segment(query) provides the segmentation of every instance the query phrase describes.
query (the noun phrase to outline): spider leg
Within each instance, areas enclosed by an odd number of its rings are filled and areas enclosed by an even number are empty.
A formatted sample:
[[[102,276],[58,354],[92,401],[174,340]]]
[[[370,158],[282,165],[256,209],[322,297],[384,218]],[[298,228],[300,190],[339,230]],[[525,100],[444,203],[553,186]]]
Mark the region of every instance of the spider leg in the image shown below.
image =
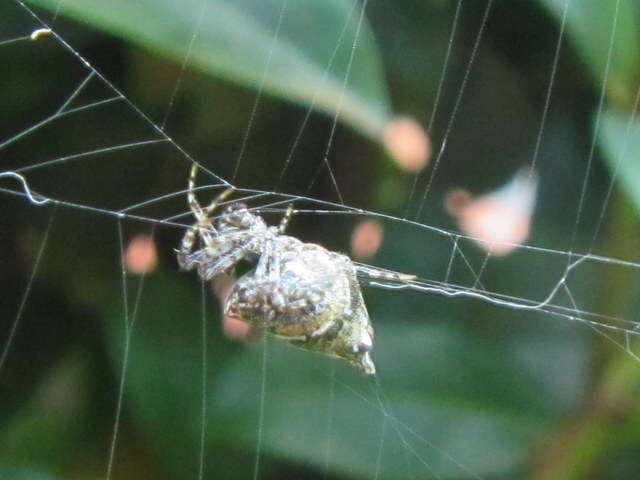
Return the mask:
[[[254,276],[258,280],[263,280],[272,279],[277,280],[279,276],[279,259],[274,258],[274,242],[270,239],[265,240],[262,248],[262,252],[257,263]],[[274,270],[274,260],[277,271]]]
[[[275,253],[276,247],[273,237],[261,239],[250,238],[241,248],[240,257],[246,252],[261,251],[254,269],[246,274],[236,283],[235,288],[240,284],[244,283],[240,290],[246,292],[250,290],[251,294],[243,293],[236,295],[232,294],[227,300],[224,310],[226,314],[252,322],[246,318],[247,314],[246,309],[257,310],[261,312],[253,315],[254,324],[262,328],[268,328],[267,322],[271,321],[276,314],[276,309],[280,306],[284,306],[286,301],[279,289],[272,289],[272,284],[277,284],[280,279],[280,257]]]
[[[211,253],[206,247],[194,253],[191,258],[187,257],[188,268],[192,268],[193,265],[198,265],[198,272],[201,278],[206,281],[220,274],[229,270],[245,256],[248,250],[248,242],[243,245],[235,248],[227,254],[221,255],[217,254],[215,263],[205,257]]]
[[[196,219],[196,222],[186,231],[181,243],[181,247],[178,254],[178,260],[181,267],[187,269],[186,258],[191,252],[195,244],[198,234],[202,235],[202,227],[207,221],[208,214],[205,214],[196,197],[194,191],[198,168],[198,164],[194,162],[191,169],[188,184],[187,199],[190,210]]]
[[[414,275],[404,274],[370,266],[354,263],[354,268],[357,275],[358,279],[366,282],[380,280],[385,280],[398,283],[402,283],[410,281],[417,277]]]
[[[188,205],[199,223],[207,223],[209,220],[209,215],[216,209],[220,202],[227,198],[234,190],[234,188],[229,187],[216,197],[212,201],[204,210],[199,203],[195,195],[195,185],[198,169],[198,164],[194,162],[190,171],[190,174],[188,182]]]
[[[218,256],[224,256],[232,251],[229,246],[225,247],[224,242],[240,242],[242,247],[244,247],[243,241],[243,237],[246,237],[246,231],[241,231],[230,233],[226,233],[222,236],[216,237],[214,241],[215,245],[208,247],[204,246],[195,252],[192,252],[198,232],[198,224],[194,223],[187,231],[184,236],[180,249],[175,250],[180,267],[184,270],[189,270],[201,262],[207,260],[207,255],[210,259],[213,256],[212,251],[216,251]],[[252,249],[249,248],[244,250],[245,253]]]
[[[236,189],[229,187],[212,200],[210,204],[203,210],[206,217],[208,218],[211,213],[217,208],[219,204],[231,195]]]
[[[287,209],[280,223],[278,228],[278,232],[279,234],[283,234],[290,221],[291,217],[293,213],[293,205],[291,202],[287,207]]]
[[[211,248],[214,244],[212,233],[217,234],[210,220],[209,215],[216,209],[219,204],[233,192],[233,188],[228,188],[215,198],[212,201],[206,208],[202,208],[195,195],[195,185],[198,169],[198,164],[194,162],[191,169],[188,184],[188,204],[192,213],[197,221],[186,231],[181,243],[181,247],[178,253],[178,261],[181,267],[187,269],[192,268],[194,263],[186,261],[196,242],[197,237],[200,236],[204,244]]]
[[[212,247],[214,244],[212,234],[217,235],[217,232],[209,217],[214,210],[218,207],[218,205],[234,192],[234,188],[227,188],[210,202],[211,203],[203,210],[193,195],[193,199],[199,210],[201,216],[196,215],[194,210],[194,214],[198,220],[195,225],[198,233],[207,247]],[[190,183],[190,189],[191,187],[191,181]]]
[[[317,338],[323,335],[330,329],[335,325],[335,321],[333,320],[329,322],[327,322],[321,326],[321,327],[307,335],[305,339]]]
[[[198,225],[199,224],[195,223],[188,228],[183,237],[181,243],[180,248],[177,253],[178,262],[180,267],[186,270],[190,269],[193,265],[188,266],[187,262],[187,258],[191,253],[195,244],[196,238],[198,234]]]
[[[278,239],[273,237],[262,240],[261,253],[252,276],[252,281],[258,288],[262,309],[268,316],[271,321],[278,311],[288,310],[290,311],[299,308],[305,308],[306,301],[297,306],[290,303],[281,287],[281,253],[278,248]],[[256,249],[255,244],[252,249]]]
[[[199,223],[205,216],[203,210],[198,201],[195,195],[195,183],[197,175],[198,169],[198,164],[194,162],[190,171],[190,175],[188,181],[188,189],[187,196],[188,204],[192,213],[196,218]]]

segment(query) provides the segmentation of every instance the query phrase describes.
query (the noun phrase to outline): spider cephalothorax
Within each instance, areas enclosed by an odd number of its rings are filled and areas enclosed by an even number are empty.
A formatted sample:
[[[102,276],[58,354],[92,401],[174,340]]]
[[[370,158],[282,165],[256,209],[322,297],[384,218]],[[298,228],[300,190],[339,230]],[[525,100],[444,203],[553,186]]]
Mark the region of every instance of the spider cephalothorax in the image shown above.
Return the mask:
[[[242,203],[234,203],[226,207],[223,214],[213,223],[209,217],[221,202],[232,193],[232,189],[225,190],[207,208],[202,208],[195,197],[194,190],[197,167],[194,163],[189,181],[188,202],[196,221],[186,232],[177,255],[180,266],[187,270],[196,268],[202,280],[208,280],[221,274],[231,272],[240,260],[249,260],[253,268],[237,280],[227,298],[224,307],[225,315],[245,321],[285,340],[295,346],[341,358],[367,374],[375,374],[375,367],[369,353],[373,346],[373,331],[360,289],[357,275],[401,281],[408,277],[370,267],[358,267],[346,256],[283,234],[293,211],[290,204],[279,226],[268,226],[262,217],[253,213]],[[200,247],[193,252],[197,240]]]

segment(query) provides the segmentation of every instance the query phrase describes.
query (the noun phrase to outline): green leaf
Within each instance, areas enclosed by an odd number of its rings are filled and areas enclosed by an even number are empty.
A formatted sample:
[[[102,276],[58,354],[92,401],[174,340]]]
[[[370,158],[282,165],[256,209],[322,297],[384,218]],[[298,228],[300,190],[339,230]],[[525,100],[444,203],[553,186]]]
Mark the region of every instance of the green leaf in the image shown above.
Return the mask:
[[[28,467],[8,467],[0,465],[0,480],[6,480],[57,480],[58,477],[50,473],[36,468]]]
[[[640,163],[637,159],[637,153],[640,149],[640,121],[635,120],[630,124],[630,114],[609,110],[603,113],[599,135],[604,154],[603,156],[605,163],[627,197],[634,206],[638,214],[640,214]]]
[[[105,315],[105,326],[114,364],[114,374],[120,376],[125,350],[128,346],[125,385],[125,402],[134,412],[133,420],[146,432],[149,446],[157,455],[159,467],[172,472],[169,478],[186,478],[197,475],[199,463],[199,444],[201,424],[202,370],[202,334],[200,285],[195,281],[188,284],[176,274],[171,277],[158,273],[146,277],[128,344],[121,302],[117,302]],[[220,362],[232,356],[234,344],[221,338],[216,322],[209,322],[207,367],[209,371],[208,382],[213,381],[217,376]]]
[[[458,322],[425,323],[423,310],[411,316],[408,309],[422,308],[399,295],[372,310],[378,336],[375,357],[379,372],[378,380],[365,377],[346,364],[321,355],[295,349],[276,339],[268,339],[265,353],[262,345],[245,347],[223,339],[214,314],[207,315],[208,329],[206,455],[209,470],[225,468],[232,462],[239,479],[253,472],[253,457],[233,463],[228,452],[251,452],[256,446],[259,429],[262,433],[263,469],[273,468],[268,459],[279,458],[314,467],[319,473],[326,468],[332,473],[358,478],[397,478],[399,472],[415,471],[417,479],[432,470],[441,478],[468,477],[468,470],[481,477],[492,478],[521,469],[532,444],[540,440],[567,405],[556,398],[557,384],[544,383],[560,374],[564,392],[572,390],[571,383],[581,378],[582,353],[565,345],[576,341],[553,334],[553,328],[544,329],[545,338],[513,338],[506,342],[477,339]],[[173,479],[198,472],[201,418],[202,333],[198,282],[187,288],[178,277],[154,274],[146,280],[131,341],[125,388],[125,403],[160,460],[171,470]],[[122,315],[114,310],[106,323],[116,365],[122,360],[124,341]],[[563,366],[551,376],[543,360],[552,354]],[[538,359],[536,367],[522,353],[526,342]],[[262,399],[263,356],[266,352],[266,394]],[[260,422],[260,400],[264,400],[264,420]],[[335,368],[335,383],[330,379]]]
[[[537,387],[538,382],[524,363],[514,360],[507,350],[495,343],[475,340],[461,329],[438,325],[425,326],[418,323],[396,322],[378,325],[375,358],[379,372],[378,382],[363,377],[347,366],[324,357],[293,349],[276,340],[270,341],[267,348],[267,385],[263,429],[263,448],[268,453],[300,463],[313,465],[321,472],[327,460],[331,472],[355,478],[400,478],[411,468],[417,478],[426,478],[432,471],[437,478],[467,478],[469,471],[482,478],[493,478],[518,471],[527,459],[528,449],[550,429],[559,411]],[[220,415],[216,420],[217,428],[241,439],[249,447],[255,445],[258,426],[257,407],[261,377],[261,351],[238,359],[225,372],[213,397]],[[330,375],[332,362],[336,371],[335,387],[332,393]],[[382,441],[382,449],[379,468],[377,457]]]
[[[601,83],[604,76],[610,44],[610,38],[615,16],[616,28],[607,88],[609,96],[621,105],[629,105],[633,98],[635,82],[640,74],[640,38],[639,32],[640,17],[633,2],[621,0],[616,15],[616,0],[605,1],[599,0],[579,0],[570,3],[567,18],[567,30],[575,46],[590,70],[596,82]],[[560,20],[567,0],[539,0],[549,10]]]
[[[84,356],[76,352],[54,366],[39,387],[32,399],[0,429],[0,479],[28,478],[39,479],[55,478],[47,473],[48,470],[61,471],[67,469],[78,460],[75,448],[79,443],[88,444],[88,425],[91,411],[87,386],[88,365]]]
[[[190,66],[252,88],[263,88],[265,92],[305,105],[311,105],[333,116],[339,114],[339,118],[367,136],[377,139],[390,116],[390,112],[380,58],[370,26],[364,18],[360,25],[359,3],[354,0],[207,0],[203,1],[155,0],[114,0],[107,2],[99,0],[68,0],[61,6],[60,13],[79,21],[87,23],[181,62],[188,56]],[[30,0],[34,4],[56,11],[60,6],[59,0]],[[354,44],[355,55],[350,63]]]

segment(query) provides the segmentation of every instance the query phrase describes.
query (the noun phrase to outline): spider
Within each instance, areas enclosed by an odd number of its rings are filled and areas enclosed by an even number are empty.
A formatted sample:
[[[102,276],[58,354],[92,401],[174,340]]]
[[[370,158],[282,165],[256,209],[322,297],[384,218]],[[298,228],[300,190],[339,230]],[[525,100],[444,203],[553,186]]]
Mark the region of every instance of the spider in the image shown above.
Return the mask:
[[[194,191],[198,166],[194,162],[188,182],[188,205],[196,221],[185,233],[177,256],[180,267],[185,270],[197,269],[200,278],[206,281],[224,273],[230,273],[241,260],[249,261],[253,268],[235,282],[224,304],[224,314],[258,327],[300,348],[318,352],[342,359],[368,375],[375,375],[375,367],[370,355],[374,340],[374,333],[362,295],[358,278],[383,279],[402,282],[415,277],[354,264],[347,255],[331,251],[317,244],[303,242],[284,233],[293,212],[291,203],[278,226],[268,226],[262,217],[249,211],[245,204],[238,202],[228,205],[221,216],[213,221],[210,217],[220,204],[234,192],[233,188],[226,189],[204,209],[197,200]]]

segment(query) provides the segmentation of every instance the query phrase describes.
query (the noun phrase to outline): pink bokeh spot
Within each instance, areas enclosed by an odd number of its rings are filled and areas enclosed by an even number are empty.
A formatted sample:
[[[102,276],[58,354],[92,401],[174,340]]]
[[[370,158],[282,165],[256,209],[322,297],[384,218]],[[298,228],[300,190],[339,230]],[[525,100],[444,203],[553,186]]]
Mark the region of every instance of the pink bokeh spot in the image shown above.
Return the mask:
[[[259,337],[259,332],[252,326],[240,319],[224,315],[223,314],[222,325],[223,332],[229,339],[237,341],[251,341]],[[233,287],[236,280],[235,276],[223,274],[216,277],[212,282],[212,286],[214,293],[218,299],[221,306],[224,306],[227,298]]]
[[[253,336],[252,327],[244,321],[231,317],[225,316],[223,320],[223,331],[225,335],[229,338],[233,340],[239,341],[243,341],[248,340],[250,336]]]
[[[354,229],[351,236],[351,251],[354,258],[361,259],[367,259],[372,257],[376,254],[382,243],[384,234],[383,229],[379,222],[372,220],[366,220],[359,223]]]
[[[525,242],[529,235],[532,216],[536,201],[538,180],[536,174],[522,169],[507,184],[492,192],[469,200],[455,209],[450,209],[450,213],[457,217],[461,231],[472,238],[484,250],[494,255],[503,256],[508,254]]]
[[[126,270],[131,273],[138,274],[148,273],[156,268],[158,260],[157,255],[157,249],[154,241],[151,236],[144,234],[138,234],[129,242],[124,255],[124,262]]]
[[[419,123],[410,117],[396,117],[388,123],[382,134],[382,141],[387,151],[398,165],[399,167],[408,172],[418,172],[425,168],[428,164],[432,153],[431,141],[427,133]]]

